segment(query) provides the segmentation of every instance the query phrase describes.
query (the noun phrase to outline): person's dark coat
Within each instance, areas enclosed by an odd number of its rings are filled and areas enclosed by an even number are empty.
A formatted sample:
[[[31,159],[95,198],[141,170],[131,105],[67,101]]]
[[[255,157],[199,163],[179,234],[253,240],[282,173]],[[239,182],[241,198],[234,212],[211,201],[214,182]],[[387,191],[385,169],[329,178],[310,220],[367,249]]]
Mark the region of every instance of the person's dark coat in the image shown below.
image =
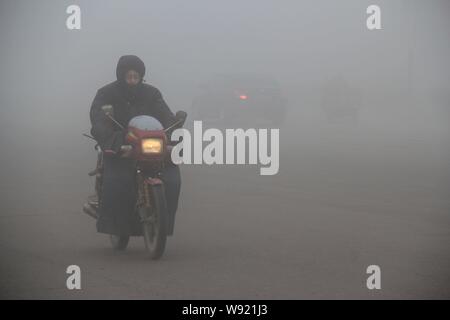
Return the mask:
[[[90,110],[90,117],[92,126],[91,133],[105,153],[103,165],[103,180],[100,198],[100,216],[97,222],[97,232],[120,235],[141,235],[142,231],[137,216],[132,214],[135,205],[136,195],[134,176],[135,170],[130,159],[121,158],[117,155],[127,133],[105,116],[101,106],[112,105],[113,109],[113,117],[126,129],[129,121],[134,117],[140,115],[149,115],[159,120],[166,129],[177,120],[163,99],[158,89],[141,81],[137,86],[129,87],[125,81],[125,74],[130,70],[136,70],[143,78],[145,74],[145,65],[137,56],[122,56],[119,61],[116,70],[117,80],[99,89],[95,97]],[[175,214],[177,208],[180,189],[180,176],[178,166],[167,167],[162,177],[165,184],[169,213],[172,219],[172,225],[169,235],[173,230],[173,226]]]
[[[151,85],[141,82],[137,85],[132,87],[127,85],[125,81],[125,75],[128,70],[136,70],[143,78],[145,74],[145,65],[137,56],[122,56],[119,60],[116,70],[117,80],[105,86],[98,90],[91,107],[90,114],[90,118],[92,126],[91,133],[103,150],[109,150],[114,152],[118,152],[123,142],[125,132],[105,116],[101,108],[105,105],[113,105],[114,117],[125,129],[132,117],[139,115],[148,115],[154,117],[160,121],[165,128],[173,124],[176,120],[174,115],[165,102],[159,90]]]

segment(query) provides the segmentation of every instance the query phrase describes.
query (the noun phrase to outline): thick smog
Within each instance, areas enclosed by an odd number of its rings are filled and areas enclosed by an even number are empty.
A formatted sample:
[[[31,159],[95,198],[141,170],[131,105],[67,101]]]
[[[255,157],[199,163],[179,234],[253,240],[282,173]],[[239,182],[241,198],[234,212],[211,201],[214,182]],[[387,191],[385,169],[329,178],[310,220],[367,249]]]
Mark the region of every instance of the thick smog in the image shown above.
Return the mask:
[[[450,80],[449,1],[331,1],[208,1],[204,0],[182,1],[18,1],[0,1],[1,200],[0,211],[0,298],[7,299],[450,299],[450,199]],[[139,146],[131,151],[114,142],[95,148],[103,131],[93,125],[98,116],[116,131],[127,127],[117,106],[116,91],[105,85],[122,81],[124,88],[135,80],[152,96],[162,117],[157,124],[141,118],[124,139]],[[145,205],[168,212],[168,227],[124,231],[123,225],[111,227],[98,219],[109,208],[124,211],[126,201],[133,208]],[[145,167],[133,168],[136,177],[127,188],[113,186],[116,176],[107,176],[116,164],[107,151],[128,155],[138,162],[166,163],[171,156],[173,171],[145,178]],[[102,147],[105,169],[102,189],[98,187],[98,158]],[[178,127],[173,136],[149,135],[146,129],[161,132],[174,122]],[[81,274],[78,285],[69,286],[73,272]],[[154,221],[138,210],[137,222]],[[125,56],[130,66],[122,70],[118,59]],[[114,113],[103,113],[103,105],[114,105]],[[170,137],[183,140],[169,149]],[[130,200],[135,187],[138,200]],[[157,153],[163,150],[168,154],[164,159]]]

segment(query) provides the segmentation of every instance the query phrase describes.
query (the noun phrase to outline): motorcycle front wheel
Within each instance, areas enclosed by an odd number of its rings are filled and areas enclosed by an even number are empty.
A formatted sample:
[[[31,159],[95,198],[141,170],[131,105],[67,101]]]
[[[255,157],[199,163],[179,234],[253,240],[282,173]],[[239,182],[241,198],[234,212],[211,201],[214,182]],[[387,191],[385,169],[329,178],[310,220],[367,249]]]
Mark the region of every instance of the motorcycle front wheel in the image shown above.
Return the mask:
[[[143,210],[141,216],[145,217],[142,222],[143,232],[146,249],[149,257],[154,260],[159,259],[162,255],[165,249],[167,234],[167,222],[168,216],[166,199],[163,185],[154,185],[149,187],[150,198],[152,199],[152,207],[143,207],[139,210]]]
[[[119,251],[121,251],[125,250],[128,244],[129,240],[129,236],[122,236],[114,235],[110,235],[110,241],[112,246],[114,250]]]

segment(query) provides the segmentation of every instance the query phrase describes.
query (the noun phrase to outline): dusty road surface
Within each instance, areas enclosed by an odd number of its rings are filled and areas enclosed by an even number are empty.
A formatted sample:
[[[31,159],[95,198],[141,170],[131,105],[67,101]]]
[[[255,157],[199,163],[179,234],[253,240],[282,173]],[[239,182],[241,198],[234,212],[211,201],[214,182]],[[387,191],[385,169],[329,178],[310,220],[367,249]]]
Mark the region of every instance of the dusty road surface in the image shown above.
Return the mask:
[[[369,299],[390,298],[450,298],[450,243],[448,133],[444,120],[440,126],[421,126],[430,119],[419,119],[410,126],[392,126],[386,118],[382,126],[373,115],[362,119],[359,127],[321,122],[311,125],[310,120],[321,116],[312,111],[290,119],[281,130],[280,171],[276,176],[260,176],[258,166],[182,166],[183,185],[175,236],[169,239],[165,254],[159,262],[145,259],[143,238],[132,238],[127,252],[112,252],[106,235],[96,234],[94,221],[80,210],[86,196],[92,192],[92,181],[86,174],[93,164],[95,155],[91,143],[79,135],[79,128],[70,128],[66,143],[52,136],[52,130],[63,130],[58,127],[40,131],[48,143],[40,142],[38,147],[26,135],[4,157],[2,194],[4,198],[0,215],[0,247],[2,254],[0,265],[0,297],[36,299],[52,298],[77,299],[109,298],[138,299],[250,299],[357,298]],[[66,267],[73,264],[81,267],[82,289],[70,291],[66,287]],[[370,264],[381,267],[381,290],[368,290],[366,269]],[[22,156],[31,151],[34,156]]]
[[[450,298],[450,87],[449,58],[450,1],[379,1],[381,14],[367,13],[372,1],[351,0],[343,1],[163,1],[76,1],[81,13],[79,30],[69,1],[37,1],[17,0],[0,2],[0,299],[95,299],[289,299],[316,298],[347,299]],[[98,89],[116,80],[116,66],[121,55],[138,55],[146,65],[145,81],[159,89],[172,111],[187,110],[189,126],[193,122],[192,103],[205,98],[212,107],[228,107],[208,98],[209,93],[221,95],[224,85],[212,81],[219,75],[252,75],[264,82],[233,85],[226,97],[248,95],[249,103],[241,103],[247,114],[260,113],[258,100],[276,109],[281,105],[273,101],[287,101],[287,121],[280,129],[280,172],[273,176],[259,176],[259,166],[182,166],[182,191],[175,232],[161,261],[150,261],[145,258],[143,238],[132,238],[127,252],[112,252],[107,236],[96,232],[94,220],[82,212],[82,205],[93,191],[93,181],[87,174],[95,166],[96,155],[91,142],[80,134],[90,131],[89,110]],[[381,267],[381,290],[370,290],[366,287],[367,267],[373,265]],[[81,290],[68,290],[66,268],[72,264],[81,267]],[[355,108],[360,112],[351,119],[333,121],[334,115],[349,113]],[[381,16],[381,30],[373,29],[366,23]]]

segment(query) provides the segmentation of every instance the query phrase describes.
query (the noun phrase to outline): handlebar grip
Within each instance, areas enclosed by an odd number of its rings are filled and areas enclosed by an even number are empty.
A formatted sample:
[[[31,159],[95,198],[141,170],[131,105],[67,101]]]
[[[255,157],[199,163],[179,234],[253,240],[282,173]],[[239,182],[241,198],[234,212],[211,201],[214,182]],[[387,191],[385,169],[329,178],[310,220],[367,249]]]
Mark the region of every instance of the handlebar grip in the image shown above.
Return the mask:
[[[120,148],[120,156],[124,158],[126,158],[130,156],[131,154],[131,152],[133,148],[131,145],[122,145]]]

